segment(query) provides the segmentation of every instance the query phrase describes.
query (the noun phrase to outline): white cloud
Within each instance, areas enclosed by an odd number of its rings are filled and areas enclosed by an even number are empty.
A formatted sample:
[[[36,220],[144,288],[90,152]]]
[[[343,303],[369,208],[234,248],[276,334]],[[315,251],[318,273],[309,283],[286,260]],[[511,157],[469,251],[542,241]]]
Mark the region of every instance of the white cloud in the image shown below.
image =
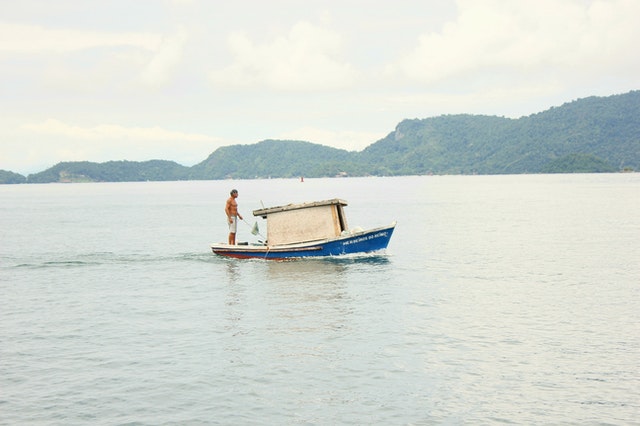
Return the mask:
[[[94,140],[112,140],[127,139],[141,142],[152,141],[212,142],[217,140],[209,136],[197,134],[171,131],[158,127],[125,127],[118,125],[104,124],[91,127],[83,127],[71,125],[55,119],[48,119],[43,122],[34,124],[28,124],[23,126],[24,129],[40,134],[62,136],[75,139]]]
[[[66,29],[53,29],[35,25],[31,25],[0,22],[0,53],[19,53],[36,54],[45,52],[52,53],[57,53],[75,51],[97,47],[114,46],[131,46],[155,51],[160,46],[161,38],[158,34],[144,33],[106,33]]]
[[[281,139],[300,140],[351,151],[360,151],[373,143],[385,137],[388,132],[383,134],[371,132],[341,131],[332,131],[311,127],[304,127],[283,133],[277,138]]]
[[[149,86],[156,87],[163,85],[168,82],[174,73],[182,58],[184,46],[188,39],[188,35],[185,29],[181,28],[175,33],[164,38],[161,44],[153,57],[149,62],[143,71],[141,77],[143,83]]]
[[[544,72],[588,73],[590,69],[612,66],[634,64],[637,72],[638,58],[633,53],[640,38],[640,27],[636,22],[640,12],[640,2],[629,0],[595,1],[589,4],[582,1],[524,0],[515,2],[510,0],[458,0],[459,13],[457,19],[444,25],[441,32],[425,34],[419,37],[418,44],[413,51],[388,68],[389,73],[424,83],[434,83],[448,78],[469,76],[476,72],[510,74]]]
[[[294,91],[318,90],[340,88],[350,85],[356,77],[356,72],[352,65],[342,60],[343,43],[341,38],[337,33],[304,21],[294,25],[286,36],[281,36],[264,43],[254,43],[245,33],[233,33],[228,40],[230,50],[233,56],[233,64],[223,69],[211,72],[211,80],[215,85],[223,87],[258,88],[264,87],[277,90]]]
[[[143,49],[144,53],[124,53],[113,49],[99,54],[92,69],[87,61],[62,61],[50,56],[41,69],[41,73],[49,84],[71,90],[78,87],[102,87],[105,82],[111,82],[116,78],[126,82],[126,74],[139,69],[140,83],[150,87],[158,87],[166,84],[173,76],[182,59],[184,47],[189,38],[186,30],[183,26],[171,34],[163,36],[155,33],[135,33],[101,32],[66,29],[57,29],[41,26],[0,22],[0,55],[27,54],[37,56],[74,52],[95,48],[106,48],[129,47]],[[71,63],[75,70],[65,65]]]
[[[157,127],[130,127],[108,124],[86,127],[73,125],[54,119],[49,119],[38,123],[21,125],[17,131],[12,132],[8,141],[2,145],[2,164],[0,168],[6,168],[26,174],[40,171],[61,161],[87,161],[102,162],[112,160],[146,161],[153,159],[173,160],[187,167],[203,160],[216,149],[224,144],[220,139],[201,134],[177,132]]]

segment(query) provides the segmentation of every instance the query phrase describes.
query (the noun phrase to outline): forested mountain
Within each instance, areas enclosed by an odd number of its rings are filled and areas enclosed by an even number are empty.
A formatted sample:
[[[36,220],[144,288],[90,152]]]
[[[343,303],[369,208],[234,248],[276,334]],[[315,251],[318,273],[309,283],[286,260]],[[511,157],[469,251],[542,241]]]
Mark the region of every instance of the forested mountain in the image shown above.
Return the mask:
[[[0,170],[0,184],[11,184],[24,183],[26,182],[26,178],[22,175],[9,171],[4,170]]]
[[[404,120],[385,138],[366,148],[361,154],[362,162],[375,165],[386,174],[421,174],[425,173],[462,174],[473,174],[528,173],[589,171],[593,172],[614,171],[625,169],[640,170],[640,90],[626,94],[603,98],[593,97],[580,100],[530,116],[514,119],[484,116],[450,115],[418,120]],[[565,157],[574,161],[562,161]],[[564,163],[567,168],[559,168]]]
[[[28,183],[71,182],[111,182],[134,181],[165,181],[184,180],[188,179],[189,168],[171,161],[157,160],[144,161],[146,162],[112,161],[103,163],[83,162],[63,162],[42,172],[28,176]]]
[[[307,176],[311,177],[328,176],[334,176],[345,169],[354,170],[355,153],[302,141],[272,140],[266,140],[252,145],[237,145],[219,148],[204,161],[192,167],[190,177],[194,179],[254,178],[269,177],[286,177]]]
[[[184,167],[174,162],[156,160],[144,162],[114,161],[105,163],[73,162],[61,163],[43,172],[24,177],[10,172],[0,171],[0,183],[84,181],[125,181],[287,177],[317,177],[343,175],[355,176],[374,175],[548,173],[640,171],[640,90],[624,94],[605,97],[590,97],[565,104],[540,113],[515,119],[492,116],[466,115],[447,115],[423,119],[404,120],[388,135],[360,152],[351,152],[302,141],[267,140],[251,145],[236,145],[219,148],[204,161],[192,167]]]

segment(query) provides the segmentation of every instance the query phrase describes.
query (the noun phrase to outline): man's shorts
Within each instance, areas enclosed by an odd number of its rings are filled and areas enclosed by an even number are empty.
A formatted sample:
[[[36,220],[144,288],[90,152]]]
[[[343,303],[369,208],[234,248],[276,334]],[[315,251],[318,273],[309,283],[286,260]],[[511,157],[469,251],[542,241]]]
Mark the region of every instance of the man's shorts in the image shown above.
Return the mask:
[[[229,232],[232,233],[236,233],[237,231],[237,216],[232,216],[231,218],[231,222],[228,222],[229,228]]]

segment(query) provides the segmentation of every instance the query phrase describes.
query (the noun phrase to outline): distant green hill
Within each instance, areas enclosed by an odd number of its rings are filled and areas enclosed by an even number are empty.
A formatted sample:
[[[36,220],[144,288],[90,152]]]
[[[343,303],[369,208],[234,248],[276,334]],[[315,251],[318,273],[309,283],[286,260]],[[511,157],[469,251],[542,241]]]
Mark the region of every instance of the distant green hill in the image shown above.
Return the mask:
[[[355,153],[302,141],[272,140],[266,140],[253,145],[238,145],[220,148],[213,153],[204,161],[192,167],[190,177],[196,179],[254,178],[277,177],[284,178],[302,176],[312,177],[333,176],[348,168],[355,171]]]
[[[556,172],[584,172],[584,164],[557,161],[568,156],[590,156],[600,164],[592,171],[629,169],[640,170],[640,90],[624,94],[604,98],[592,97],[572,102],[531,116],[514,119],[484,116],[460,115],[450,115],[418,120],[404,120],[385,138],[366,148],[361,154],[362,163],[372,165],[390,174],[421,174],[425,173],[464,174],[543,173],[553,165]]]
[[[158,160],[151,160],[146,162],[112,161],[103,163],[83,162],[63,162],[42,172],[28,176],[28,183],[71,182],[111,182],[134,181],[162,181],[187,180],[189,168],[170,161]]]
[[[554,173],[631,171],[640,171],[640,90],[620,95],[580,99],[546,111],[517,119],[474,115],[447,115],[423,119],[404,120],[388,135],[360,152],[353,152],[301,141],[267,140],[251,145],[236,145],[219,148],[203,161],[189,168],[170,161],[153,160],[144,162],[114,161],[104,163],[64,162],[42,172],[27,177],[0,170],[0,183],[108,181],[125,181],[285,177],[318,177],[342,175],[356,176],[373,175],[458,174]]]
[[[589,154],[572,154],[553,160],[546,164],[541,173],[565,173],[567,169],[577,173],[594,173],[613,172],[617,171],[609,163],[602,159]]]
[[[26,178],[22,175],[9,171],[4,170],[0,170],[0,184],[13,184],[24,183],[26,182]]]

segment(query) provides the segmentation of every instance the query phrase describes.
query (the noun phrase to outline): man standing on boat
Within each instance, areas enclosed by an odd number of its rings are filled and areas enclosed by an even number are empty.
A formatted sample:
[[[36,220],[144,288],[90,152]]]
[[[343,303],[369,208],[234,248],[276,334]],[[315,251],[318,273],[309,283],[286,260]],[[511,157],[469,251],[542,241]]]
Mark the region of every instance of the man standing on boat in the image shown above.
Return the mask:
[[[238,205],[236,199],[238,196],[238,192],[235,188],[230,192],[230,196],[226,203],[225,210],[228,220],[229,228],[228,245],[236,245],[237,219],[243,220],[242,215],[238,211]]]

